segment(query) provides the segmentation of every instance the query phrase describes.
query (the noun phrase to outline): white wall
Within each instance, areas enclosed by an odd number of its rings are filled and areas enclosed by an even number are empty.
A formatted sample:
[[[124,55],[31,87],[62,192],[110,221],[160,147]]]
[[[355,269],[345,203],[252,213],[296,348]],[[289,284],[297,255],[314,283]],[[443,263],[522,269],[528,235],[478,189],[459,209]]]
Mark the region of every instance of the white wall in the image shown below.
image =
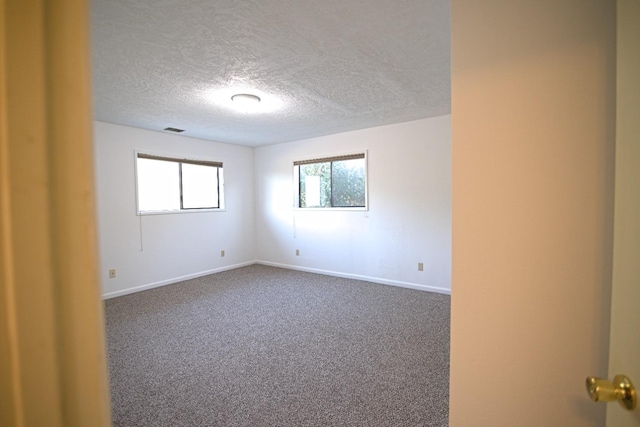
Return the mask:
[[[106,297],[119,295],[248,263],[254,262],[254,195],[253,152],[251,148],[208,141],[99,122],[95,122],[94,136],[96,166],[97,200],[101,270],[103,292]],[[136,208],[134,166],[134,150],[221,161],[224,165],[226,211],[137,216]],[[117,269],[117,278],[108,279],[108,269]],[[220,257],[220,250],[225,250],[225,258]]]
[[[603,0],[548,0],[532,1],[490,0],[479,2],[452,0],[453,267],[452,284],[450,427],[541,426],[604,426],[605,405],[590,402],[583,383],[588,375],[606,376],[611,270],[613,171],[615,128],[615,2]]]
[[[444,116],[332,135],[306,140],[255,148],[256,182],[256,258],[263,263],[370,280],[382,283],[446,292],[450,291],[451,247],[451,116]],[[357,152],[368,151],[368,211],[306,211],[293,209],[293,161],[304,159]],[[424,272],[418,272],[418,262],[424,262]],[[300,256],[295,256],[295,249],[300,249]]]
[[[95,122],[95,151],[101,273],[104,297],[111,297],[259,261],[268,264],[365,279],[377,282],[448,293],[450,289],[451,249],[451,116],[444,116],[253,149],[99,122]],[[134,165],[134,150],[216,160],[224,162],[226,211],[137,216],[136,211]],[[293,160],[362,151],[368,152],[369,211],[293,211]],[[108,269],[117,269],[116,279],[108,279]],[[424,272],[418,272],[417,263],[424,262]],[[221,259],[219,251],[224,249],[227,255]],[[300,256],[295,256],[295,249],[300,249]]]

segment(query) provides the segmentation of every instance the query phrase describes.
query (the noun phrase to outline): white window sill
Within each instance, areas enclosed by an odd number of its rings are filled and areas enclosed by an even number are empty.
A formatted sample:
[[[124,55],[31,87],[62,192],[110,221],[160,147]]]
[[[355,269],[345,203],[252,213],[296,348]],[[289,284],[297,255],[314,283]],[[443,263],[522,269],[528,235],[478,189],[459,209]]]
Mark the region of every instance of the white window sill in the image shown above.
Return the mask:
[[[349,211],[358,212],[368,211],[368,207],[345,207],[337,208],[339,207],[325,208],[303,208],[293,207],[294,212],[303,212],[310,211],[315,212],[334,211],[351,212]]]
[[[212,209],[199,209],[177,210],[155,211],[144,211],[142,212],[139,211],[135,214],[139,216],[156,215],[179,214],[205,213],[206,212],[224,212],[227,210],[223,208],[216,208]]]

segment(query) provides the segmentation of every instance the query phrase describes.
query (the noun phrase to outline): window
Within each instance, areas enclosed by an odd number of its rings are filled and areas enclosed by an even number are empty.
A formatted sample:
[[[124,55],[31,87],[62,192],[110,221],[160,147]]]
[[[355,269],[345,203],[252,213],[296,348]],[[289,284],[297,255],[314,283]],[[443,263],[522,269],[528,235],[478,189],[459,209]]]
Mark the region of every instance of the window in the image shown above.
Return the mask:
[[[136,153],[137,192],[138,212],[143,213],[189,211],[208,209],[221,209],[223,205],[223,164],[219,162],[183,159]]]
[[[294,177],[297,187],[295,204],[297,208],[366,208],[367,204],[366,189],[366,158],[364,153],[299,161],[294,162]]]

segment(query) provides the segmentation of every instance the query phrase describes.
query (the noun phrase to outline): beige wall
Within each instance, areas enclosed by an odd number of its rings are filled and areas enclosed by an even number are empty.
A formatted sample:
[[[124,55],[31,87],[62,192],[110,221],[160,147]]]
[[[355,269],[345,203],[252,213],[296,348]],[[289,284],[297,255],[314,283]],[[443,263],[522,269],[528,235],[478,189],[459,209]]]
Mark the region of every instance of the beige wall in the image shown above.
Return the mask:
[[[615,128],[615,2],[600,0],[531,1],[497,0],[478,2],[452,0],[452,81],[453,241],[450,426],[454,427],[509,426],[602,426],[606,407],[589,402],[583,387],[586,375],[607,375],[612,230],[613,163]]]

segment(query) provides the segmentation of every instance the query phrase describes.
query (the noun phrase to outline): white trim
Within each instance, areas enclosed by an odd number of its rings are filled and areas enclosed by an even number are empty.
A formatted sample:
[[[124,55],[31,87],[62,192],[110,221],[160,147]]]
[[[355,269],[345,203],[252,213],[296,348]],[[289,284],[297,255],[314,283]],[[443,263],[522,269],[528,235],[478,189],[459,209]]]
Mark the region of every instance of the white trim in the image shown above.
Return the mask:
[[[160,281],[135,287],[113,292],[110,292],[102,295],[102,299],[104,300],[126,295],[167,285],[177,283],[184,281],[225,271],[239,268],[255,264],[255,261],[250,261],[242,263],[231,265],[214,269],[191,274],[170,279]]]
[[[301,271],[331,276],[365,281],[380,284],[424,291],[442,294],[451,295],[451,290],[446,288],[419,284],[392,280],[359,275],[291,265],[259,260],[255,260],[218,268],[165,280],[122,290],[108,293],[102,295],[103,300],[109,299],[134,293],[180,282],[187,280],[234,269],[256,264]]]
[[[337,207],[319,208],[313,207],[315,208],[299,208],[293,207],[294,212],[316,212],[339,211],[347,212],[352,211],[357,211],[361,212],[363,211],[367,211],[370,209],[367,207]]]
[[[216,208],[194,208],[190,209],[173,210],[151,211],[139,211],[135,214],[138,216],[159,215],[181,214],[190,213],[195,213],[218,212],[226,212],[226,209]]]
[[[374,283],[412,289],[442,294],[451,295],[451,290],[446,288],[419,284],[386,279],[333,271],[311,268],[285,264],[275,263],[267,261],[257,260],[256,259],[255,264],[265,265],[270,266],[313,273],[346,278],[365,281]]]

